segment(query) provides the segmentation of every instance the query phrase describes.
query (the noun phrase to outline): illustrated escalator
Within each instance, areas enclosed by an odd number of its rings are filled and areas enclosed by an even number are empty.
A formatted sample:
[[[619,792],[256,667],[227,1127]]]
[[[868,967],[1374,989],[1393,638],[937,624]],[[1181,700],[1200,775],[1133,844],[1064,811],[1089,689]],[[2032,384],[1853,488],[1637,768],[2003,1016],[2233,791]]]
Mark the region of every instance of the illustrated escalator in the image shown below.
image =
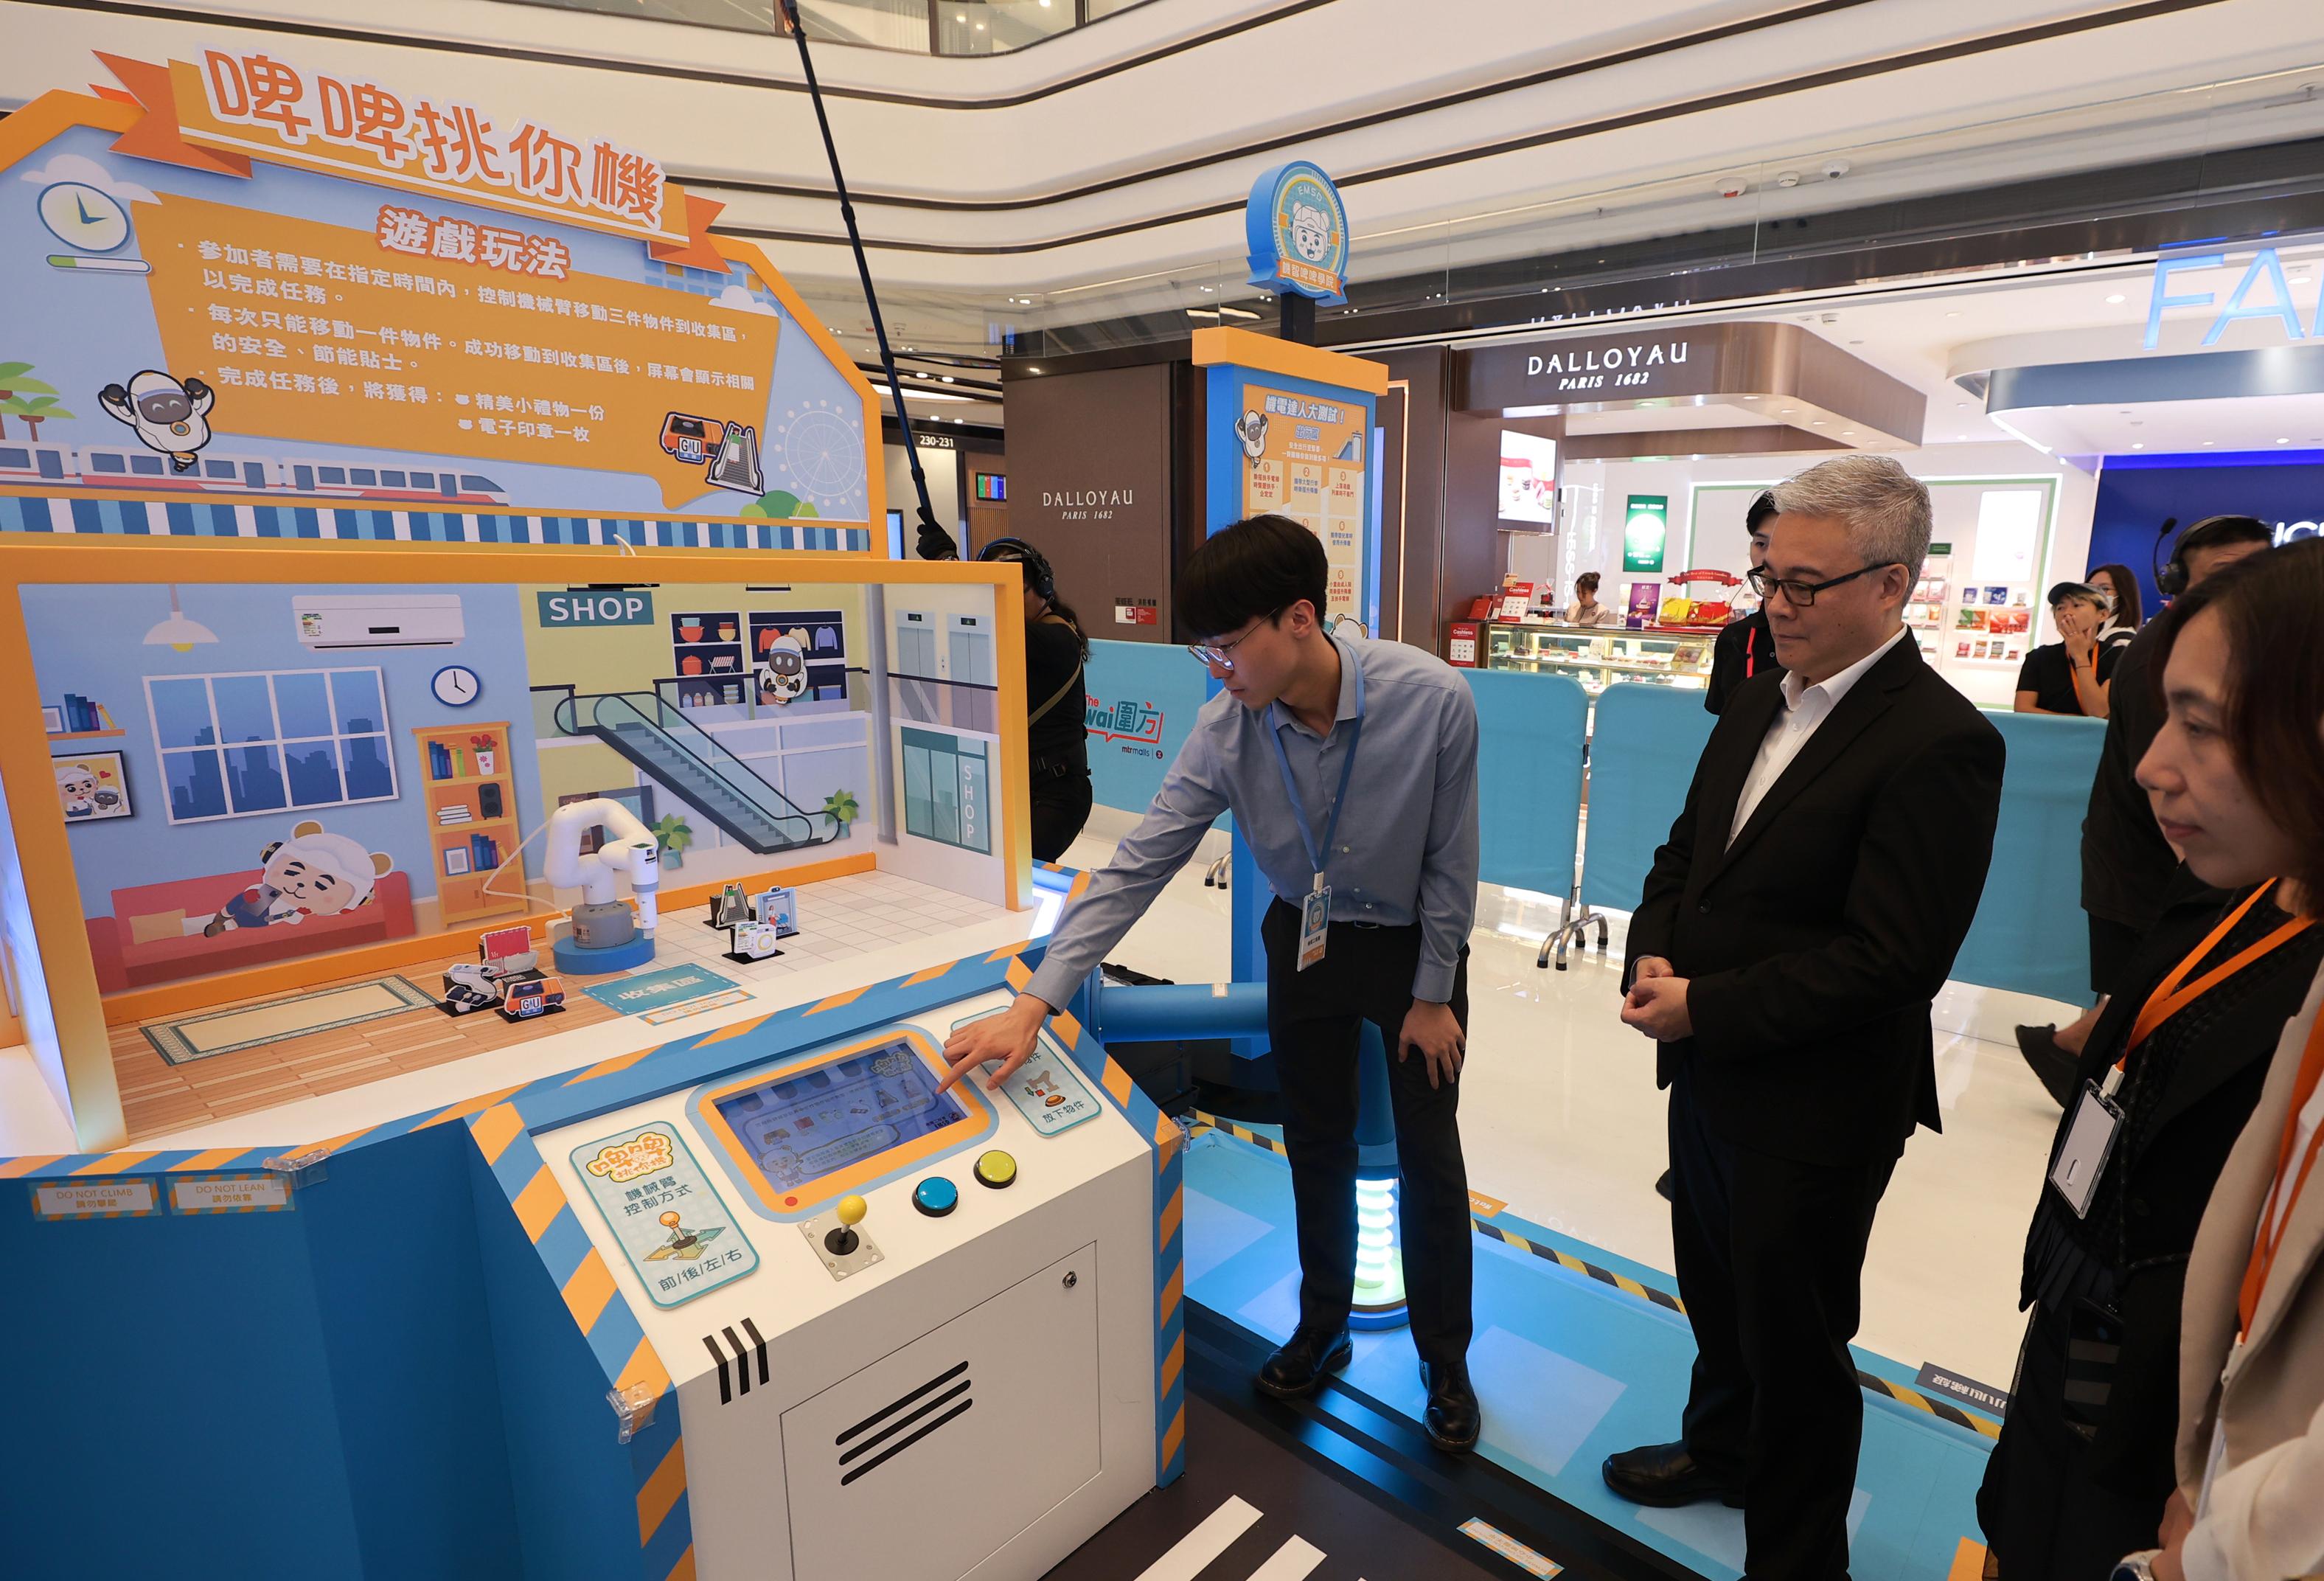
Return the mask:
[[[599,739],[754,853],[764,855],[826,843],[836,837],[836,830],[817,833],[818,818],[805,811],[684,716],[678,708],[651,693],[615,693],[569,697],[558,703],[553,718],[562,735]]]

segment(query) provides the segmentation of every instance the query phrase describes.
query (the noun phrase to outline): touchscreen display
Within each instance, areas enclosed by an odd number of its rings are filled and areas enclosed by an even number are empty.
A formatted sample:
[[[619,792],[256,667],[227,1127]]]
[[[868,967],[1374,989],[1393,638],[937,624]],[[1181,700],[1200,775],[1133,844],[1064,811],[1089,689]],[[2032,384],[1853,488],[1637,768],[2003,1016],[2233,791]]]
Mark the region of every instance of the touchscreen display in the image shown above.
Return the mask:
[[[936,1095],[937,1078],[900,1036],[870,1049],[790,1077],[774,1079],[716,1099],[715,1109],[747,1151],[769,1184],[779,1191],[792,1191],[893,1146],[929,1135],[966,1118],[966,1112],[952,1095]]]

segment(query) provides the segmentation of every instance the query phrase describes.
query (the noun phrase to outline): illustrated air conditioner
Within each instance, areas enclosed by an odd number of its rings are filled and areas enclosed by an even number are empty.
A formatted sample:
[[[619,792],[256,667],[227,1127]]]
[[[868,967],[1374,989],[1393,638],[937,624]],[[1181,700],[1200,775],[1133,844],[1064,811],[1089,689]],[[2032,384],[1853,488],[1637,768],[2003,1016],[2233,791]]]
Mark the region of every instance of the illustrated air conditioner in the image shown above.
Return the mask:
[[[447,646],[459,643],[465,635],[460,596],[449,594],[400,594],[308,595],[294,595],[293,610],[299,642],[312,650],[327,651],[372,648]]]

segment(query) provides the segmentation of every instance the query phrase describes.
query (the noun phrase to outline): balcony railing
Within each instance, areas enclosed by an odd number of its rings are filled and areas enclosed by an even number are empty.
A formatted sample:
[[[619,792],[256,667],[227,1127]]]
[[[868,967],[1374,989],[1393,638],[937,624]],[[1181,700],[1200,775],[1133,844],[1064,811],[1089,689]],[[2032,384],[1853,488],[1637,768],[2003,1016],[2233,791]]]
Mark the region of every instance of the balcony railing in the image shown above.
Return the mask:
[[[811,41],[944,56],[989,55],[1020,50],[1147,2],[1143,0],[800,0],[801,17]],[[775,0],[528,0],[531,4],[694,25],[759,32],[774,32]]]

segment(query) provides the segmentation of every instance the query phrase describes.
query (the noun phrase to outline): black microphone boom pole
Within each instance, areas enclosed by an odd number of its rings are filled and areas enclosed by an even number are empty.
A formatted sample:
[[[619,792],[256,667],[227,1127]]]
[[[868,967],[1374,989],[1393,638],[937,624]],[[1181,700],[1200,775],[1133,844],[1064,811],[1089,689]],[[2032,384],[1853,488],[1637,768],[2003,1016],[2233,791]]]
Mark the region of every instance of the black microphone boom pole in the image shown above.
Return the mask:
[[[949,533],[936,522],[899,381],[856,220],[849,197],[796,0],[778,0],[779,17],[796,41],[877,341],[918,498],[918,520],[916,548],[923,559],[958,559],[960,550]]]

